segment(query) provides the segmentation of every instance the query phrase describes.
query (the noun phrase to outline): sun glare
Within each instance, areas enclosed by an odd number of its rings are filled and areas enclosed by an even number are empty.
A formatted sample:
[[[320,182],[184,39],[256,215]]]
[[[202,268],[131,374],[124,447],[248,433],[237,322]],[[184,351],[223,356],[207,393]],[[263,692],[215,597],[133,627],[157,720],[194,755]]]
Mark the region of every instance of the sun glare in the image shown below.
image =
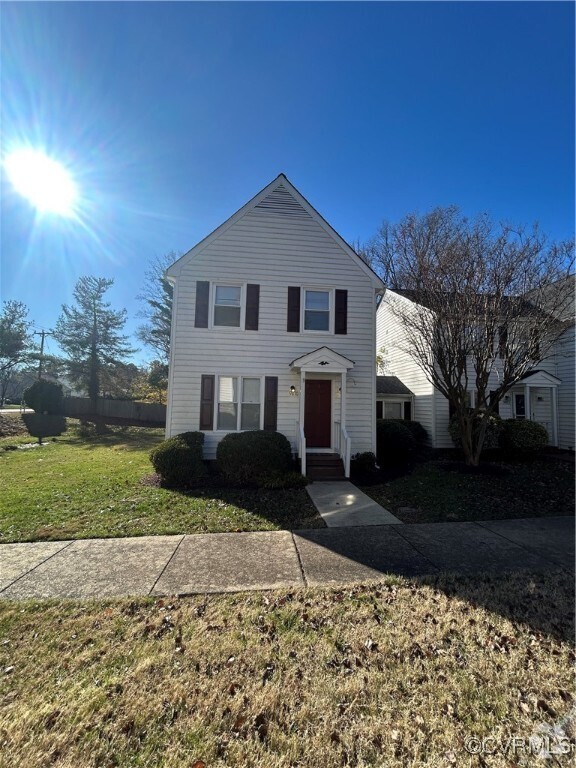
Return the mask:
[[[16,191],[24,197],[40,212],[49,212],[65,216],[71,216],[74,211],[74,205],[77,195],[76,186],[70,174],[65,167],[39,150],[29,149],[18,149],[10,153],[7,157],[4,164],[9,178]]]

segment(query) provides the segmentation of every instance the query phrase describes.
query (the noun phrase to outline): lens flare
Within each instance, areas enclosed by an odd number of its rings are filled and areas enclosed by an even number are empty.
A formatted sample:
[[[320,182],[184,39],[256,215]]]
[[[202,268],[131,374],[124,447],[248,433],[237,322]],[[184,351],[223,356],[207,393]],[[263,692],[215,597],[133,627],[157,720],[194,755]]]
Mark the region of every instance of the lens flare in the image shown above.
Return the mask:
[[[25,148],[12,151],[7,157],[4,163],[8,177],[16,191],[25,198],[40,212],[54,213],[63,216],[72,216],[74,212],[74,205],[77,198],[77,191],[76,186],[69,172],[64,166],[41,151]]]

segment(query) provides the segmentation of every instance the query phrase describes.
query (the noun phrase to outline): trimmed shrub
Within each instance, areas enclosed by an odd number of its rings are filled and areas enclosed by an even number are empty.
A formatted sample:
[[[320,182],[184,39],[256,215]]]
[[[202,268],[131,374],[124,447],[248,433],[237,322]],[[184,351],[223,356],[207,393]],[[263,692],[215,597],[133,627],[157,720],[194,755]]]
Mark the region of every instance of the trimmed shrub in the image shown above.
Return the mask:
[[[485,436],[482,451],[499,448],[499,438],[503,428],[503,420],[497,414],[493,414],[488,417],[488,424],[486,428]],[[453,443],[456,448],[461,449],[462,443],[460,433],[460,427],[457,416],[452,416],[449,423],[449,432]],[[482,417],[478,414],[475,418],[473,426],[473,430],[479,430]]]
[[[22,414],[22,418],[30,435],[41,439],[45,437],[53,437],[61,435],[67,428],[66,418],[58,414],[35,413],[33,414]]]
[[[262,489],[268,489],[272,490],[283,489],[297,489],[304,488],[309,482],[307,478],[298,472],[288,472],[278,473],[276,472],[267,474],[262,477],[259,484]]]
[[[393,419],[395,420],[386,420],[401,424],[407,428],[418,443],[425,444],[428,440],[428,433],[419,421]]]
[[[26,405],[34,410],[36,414],[62,414],[63,410],[63,393],[61,385],[45,379],[39,379],[24,391],[23,398]]]
[[[359,474],[367,474],[376,471],[376,457],[374,453],[370,452],[359,453],[352,458],[351,466],[351,470]]]
[[[547,430],[540,424],[529,420],[509,419],[504,421],[503,425],[503,429],[500,435],[500,446],[505,450],[519,454],[528,454],[535,453],[541,450],[548,444],[549,438]]]
[[[277,432],[257,430],[227,434],[218,445],[217,452],[217,462],[218,468],[222,474],[230,483],[242,485],[261,485],[265,478],[271,475],[287,473],[292,467],[292,455],[290,443],[283,434]]]
[[[383,420],[377,420],[377,458],[378,464],[382,467],[392,464],[401,464],[407,462],[414,456],[416,449],[416,441],[411,432],[402,422],[394,420]]]
[[[176,436],[164,441],[150,452],[150,459],[155,470],[161,477],[164,484],[171,486],[185,486],[192,485],[204,479],[207,474],[207,468],[203,461],[202,448],[205,434],[188,432]]]

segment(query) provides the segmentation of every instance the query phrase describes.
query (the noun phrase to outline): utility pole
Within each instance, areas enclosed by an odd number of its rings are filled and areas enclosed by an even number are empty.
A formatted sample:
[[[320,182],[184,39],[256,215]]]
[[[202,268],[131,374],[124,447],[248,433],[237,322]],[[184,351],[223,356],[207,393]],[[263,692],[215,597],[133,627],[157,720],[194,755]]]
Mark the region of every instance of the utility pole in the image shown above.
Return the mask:
[[[42,330],[42,331],[38,332],[34,332],[34,335],[38,335],[41,336],[41,341],[39,361],[38,374],[38,379],[41,379],[42,375],[43,358],[45,338],[46,336],[53,335],[52,332]]]

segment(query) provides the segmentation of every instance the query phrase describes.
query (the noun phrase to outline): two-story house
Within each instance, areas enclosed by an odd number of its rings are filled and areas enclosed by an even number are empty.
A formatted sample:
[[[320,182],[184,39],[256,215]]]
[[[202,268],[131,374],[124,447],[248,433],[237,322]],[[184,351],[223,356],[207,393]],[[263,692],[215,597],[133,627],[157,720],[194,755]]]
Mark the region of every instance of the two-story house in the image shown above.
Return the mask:
[[[574,275],[549,287],[551,291],[562,291],[562,301],[556,297],[550,302],[559,323],[565,328],[547,358],[530,370],[512,387],[499,404],[499,415],[504,419],[528,419],[542,424],[548,432],[550,445],[573,451],[575,446],[574,371]],[[429,435],[431,446],[435,448],[452,448],[453,444],[448,429],[451,414],[448,400],[433,385],[408,351],[407,334],[401,319],[403,312],[411,310],[410,305],[395,312],[394,304],[414,304],[406,293],[388,289],[377,311],[377,347],[385,357],[388,380],[396,376],[413,396],[411,411],[412,418],[422,423]],[[495,340],[494,363],[490,378],[491,387],[496,389],[499,380],[498,340]],[[475,377],[471,361],[468,370],[470,404],[474,405],[476,393],[472,387]],[[384,409],[399,399],[381,394],[380,399]]]
[[[375,317],[378,298],[385,289],[380,279],[282,174],[169,268],[166,275],[174,286],[172,333],[166,432],[168,437],[191,429],[205,432],[205,459],[215,459],[218,442],[229,432],[257,429],[281,431],[289,440],[305,475],[307,459],[316,454],[340,456],[344,473],[348,477],[351,454],[375,450]]]

